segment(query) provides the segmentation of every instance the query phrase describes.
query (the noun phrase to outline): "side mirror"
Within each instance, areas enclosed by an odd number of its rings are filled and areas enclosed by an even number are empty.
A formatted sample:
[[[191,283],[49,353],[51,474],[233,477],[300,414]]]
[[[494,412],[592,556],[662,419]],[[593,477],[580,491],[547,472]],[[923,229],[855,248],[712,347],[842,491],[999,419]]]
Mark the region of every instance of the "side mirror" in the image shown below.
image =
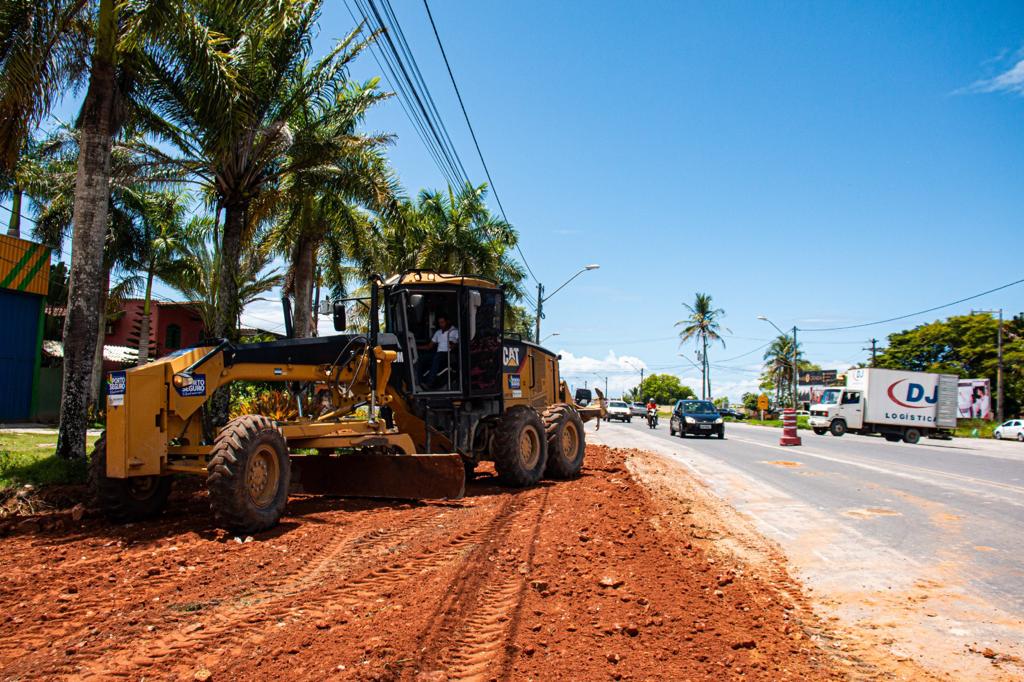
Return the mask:
[[[347,326],[346,313],[346,308],[343,301],[336,301],[333,305],[333,323],[335,331],[345,331]]]

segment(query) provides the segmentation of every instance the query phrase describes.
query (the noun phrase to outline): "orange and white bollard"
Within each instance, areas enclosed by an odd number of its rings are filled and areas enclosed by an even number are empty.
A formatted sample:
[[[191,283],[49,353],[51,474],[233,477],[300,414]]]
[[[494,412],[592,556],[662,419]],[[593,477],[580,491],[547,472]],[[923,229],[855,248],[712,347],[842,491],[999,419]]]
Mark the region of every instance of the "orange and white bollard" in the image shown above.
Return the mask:
[[[782,420],[783,422],[783,434],[780,440],[780,445],[785,446],[798,446],[802,444],[801,438],[799,437],[797,429],[797,416],[795,410],[791,408],[787,408],[783,410]]]

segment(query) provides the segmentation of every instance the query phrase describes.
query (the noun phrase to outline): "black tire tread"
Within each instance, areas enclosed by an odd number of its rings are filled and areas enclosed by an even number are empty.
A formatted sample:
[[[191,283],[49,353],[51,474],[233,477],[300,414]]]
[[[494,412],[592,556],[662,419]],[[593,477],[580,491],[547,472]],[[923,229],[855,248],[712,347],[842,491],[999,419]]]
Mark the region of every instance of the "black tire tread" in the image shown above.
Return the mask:
[[[514,487],[527,487],[536,484],[543,476],[547,462],[547,444],[544,423],[535,409],[525,406],[517,406],[508,410],[502,418],[494,436],[494,464],[499,479],[503,484]],[[520,431],[529,422],[533,423],[540,437],[540,455],[537,466],[529,470],[523,468],[520,464],[518,454]]]
[[[234,532],[253,533],[265,530],[275,525],[283,514],[290,480],[290,471],[286,442],[280,430],[272,420],[262,415],[243,415],[232,420],[217,434],[207,467],[207,488],[209,492],[211,508],[217,524]],[[240,460],[247,460],[248,454],[246,450],[252,440],[267,431],[275,433],[280,440],[285,454],[280,473],[282,494],[278,494],[272,507],[264,512],[260,512],[247,505],[238,488],[245,483],[236,475],[242,467],[237,466]]]
[[[545,472],[547,478],[562,480],[568,480],[579,476],[584,462],[586,445],[583,422],[575,408],[568,404],[562,403],[555,403],[546,408],[542,415],[547,441],[547,462]],[[562,431],[566,423],[571,421],[575,424],[579,438],[579,453],[572,453],[570,457],[561,452],[561,443]]]
[[[153,495],[145,500],[140,500],[129,495],[127,489],[129,483],[128,479],[109,478],[106,474],[106,433],[104,432],[95,443],[89,460],[88,483],[91,496],[95,504],[110,521],[125,522],[155,517],[165,509],[172,487],[172,479],[168,476],[160,477]]]

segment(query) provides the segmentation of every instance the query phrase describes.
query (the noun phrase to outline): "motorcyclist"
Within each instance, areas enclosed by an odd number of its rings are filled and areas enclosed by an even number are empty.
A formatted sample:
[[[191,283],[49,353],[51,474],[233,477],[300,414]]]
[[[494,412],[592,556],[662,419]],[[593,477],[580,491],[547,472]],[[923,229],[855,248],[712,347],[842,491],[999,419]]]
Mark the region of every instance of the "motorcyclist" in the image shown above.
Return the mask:
[[[658,420],[657,405],[653,398],[649,398],[646,405],[648,424],[652,429],[656,425]]]

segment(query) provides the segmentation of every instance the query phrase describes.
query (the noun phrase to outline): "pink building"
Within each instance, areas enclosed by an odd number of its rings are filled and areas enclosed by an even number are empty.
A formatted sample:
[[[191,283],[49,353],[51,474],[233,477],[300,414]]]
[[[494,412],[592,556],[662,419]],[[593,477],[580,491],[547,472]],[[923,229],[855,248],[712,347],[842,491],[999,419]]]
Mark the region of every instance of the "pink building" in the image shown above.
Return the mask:
[[[195,345],[204,337],[204,327],[201,319],[190,303],[152,301],[150,309],[150,357],[157,358],[173,352],[179,349]],[[125,302],[123,313],[119,318],[107,324],[105,345],[138,348],[143,306],[143,301],[139,299],[131,299]]]

